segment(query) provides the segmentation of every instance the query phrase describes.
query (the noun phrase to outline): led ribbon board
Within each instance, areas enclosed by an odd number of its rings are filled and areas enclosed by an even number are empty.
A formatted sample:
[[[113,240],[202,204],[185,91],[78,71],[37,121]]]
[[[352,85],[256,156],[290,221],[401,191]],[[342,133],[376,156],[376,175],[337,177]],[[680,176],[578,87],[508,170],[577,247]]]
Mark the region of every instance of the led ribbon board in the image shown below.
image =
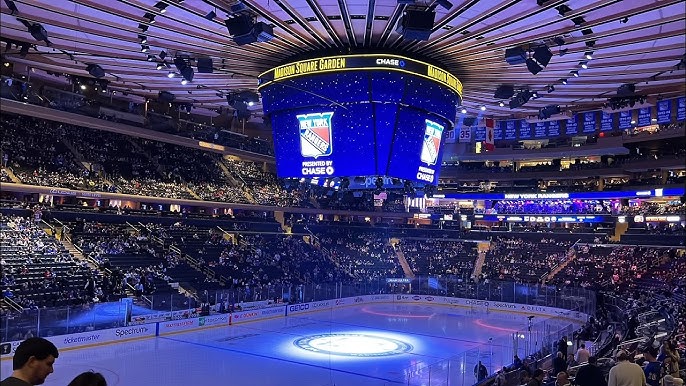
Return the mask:
[[[363,70],[367,71],[372,70],[397,71],[407,73],[428,79],[447,87],[456,93],[462,99],[463,86],[457,77],[440,68],[424,62],[396,55],[383,55],[361,54],[357,55],[333,56],[299,61],[280,66],[260,74],[258,79],[259,85],[257,90],[271,83],[306,75],[313,75],[332,72]]]

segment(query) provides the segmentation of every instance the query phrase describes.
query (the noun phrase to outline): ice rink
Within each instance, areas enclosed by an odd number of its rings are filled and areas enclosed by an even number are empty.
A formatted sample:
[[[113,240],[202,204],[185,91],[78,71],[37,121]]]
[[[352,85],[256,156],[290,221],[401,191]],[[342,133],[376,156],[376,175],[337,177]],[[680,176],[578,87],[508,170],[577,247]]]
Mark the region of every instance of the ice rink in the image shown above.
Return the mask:
[[[477,360],[482,360],[490,373],[512,362],[515,346],[520,356],[536,351],[541,345],[550,344],[544,337],[571,324],[571,320],[536,316],[530,326],[527,314],[496,311],[487,312],[466,308],[409,304],[384,304],[374,303],[218,327],[117,344],[63,351],[45,385],[65,385],[78,373],[89,370],[104,373],[109,385],[141,386],[146,385],[186,386],[191,385],[327,385],[331,386],[396,385],[470,385],[474,383],[473,368]],[[2,360],[2,378],[11,373],[11,360]]]

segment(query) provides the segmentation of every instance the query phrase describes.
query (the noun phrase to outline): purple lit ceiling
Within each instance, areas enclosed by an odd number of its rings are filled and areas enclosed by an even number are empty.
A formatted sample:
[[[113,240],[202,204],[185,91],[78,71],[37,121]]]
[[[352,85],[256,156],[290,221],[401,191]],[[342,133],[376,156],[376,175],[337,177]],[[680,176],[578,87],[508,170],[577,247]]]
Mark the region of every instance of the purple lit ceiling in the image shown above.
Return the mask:
[[[440,62],[464,82],[464,106],[471,110],[485,104],[488,114],[498,117],[532,115],[545,105],[558,104],[571,110],[585,110],[598,107],[624,83],[635,83],[640,94],[669,97],[685,94],[684,69],[676,67],[686,52],[686,3],[682,0],[622,0],[543,1],[541,6],[535,0],[453,0],[450,10],[438,5],[435,26],[429,41],[408,41],[396,32],[396,24],[406,6],[394,0],[278,0],[242,1],[257,19],[273,25],[276,38],[270,42],[236,46],[223,23],[234,1],[192,0],[100,0],[13,0],[18,12],[13,15],[5,2],[1,3],[3,51],[4,59],[31,67],[38,75],[47,71],[88,77],[86,64],[97,63],[105,70],[110,90],[126,91],[131,98],[154,97],[162,90],[173,92],[177,100],[212,109],[227,105],[224,94],[237,90],[256,89],[258,74],[295,54],[317,50],[352,47],[376,47],[420,54]],[[176,54],[213,58],[213,74],[196,74],[191,84],[182,85],[179,78],[167,78],[168,69],[156,70],[160,51],[166,51],[169,65]],[[548,43],[554,55],[547,68],[534,76],[523,65],[511,66],[504,61],[504,50],[515,46]],[[515,110],[499,106],[493,94],[499,84],[509,84],[539,92],[540,97]],[[34,39],[19,18],[42,25],[48,33],[51,47]],[[17,46],[5,51],[7,39],[35,44],[26,57],[21,59]],[[139,35],[146,35],[150,52],[142,53]],[[581,69],[587,50],[594,51],[587,69]],[[556,8],[563,4],[572,9],[563,15]],[[561,36],[566,43],[559,48],[552,40]],[[154,25],[144,16],[147,12],[156,16]],[[586,21],[578,26],[571,20],[580,16]],[[204,17],[212,10],[218,15],[210,20]],[[572,78],[571,70],[579,70],[581,77]],[[167,4],[162,14],[156,4]],[[564,56],[559,56],[560,48],[569,50]],[[554,85],[556,91],[546,92],[548,85]],[[145,33],[139,28],[141,24],[149,27]],[[589,41],[595,41],[593,49],[586,46]],[[563,78],[570,80],[566,86],[560,83]],[[155,55],[154,61],[148,61],[148,55]]]

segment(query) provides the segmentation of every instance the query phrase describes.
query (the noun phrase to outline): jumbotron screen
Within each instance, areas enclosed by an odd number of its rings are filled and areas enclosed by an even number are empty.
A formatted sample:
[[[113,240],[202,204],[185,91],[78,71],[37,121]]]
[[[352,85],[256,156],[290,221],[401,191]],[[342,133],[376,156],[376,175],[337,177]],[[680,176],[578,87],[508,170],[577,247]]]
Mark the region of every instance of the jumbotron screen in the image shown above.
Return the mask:
[[[441,163],[443,135],[452,128],[457,106],[460,102],[462,87],[458,80],[443,70],[425,63],[390,55],[352,55],[309,60],[278,67],[261,75],[260,86],[265,114],[271,119],[278,176],[284,178],[386,176],[436,184]]]

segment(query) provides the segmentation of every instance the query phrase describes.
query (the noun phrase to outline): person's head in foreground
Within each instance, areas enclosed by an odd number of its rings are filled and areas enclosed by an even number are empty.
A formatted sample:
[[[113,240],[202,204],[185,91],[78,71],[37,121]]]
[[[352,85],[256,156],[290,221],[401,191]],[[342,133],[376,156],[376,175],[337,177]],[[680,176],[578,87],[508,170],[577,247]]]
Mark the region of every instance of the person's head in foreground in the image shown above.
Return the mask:
[[[15,352],[13,359],[13,372],[10,378],[16,378],[30,385],[39,385],[44,383],[49,374],[53,373],[53,365],[56,359],[59,355],[57,348],[53,343],[43,338],[37,337],[33,337],[27,339],[20,343]]]
[[[67,386],[107,386],[107,382],[102,374],[89,371],[80,374],[73,379]]]

